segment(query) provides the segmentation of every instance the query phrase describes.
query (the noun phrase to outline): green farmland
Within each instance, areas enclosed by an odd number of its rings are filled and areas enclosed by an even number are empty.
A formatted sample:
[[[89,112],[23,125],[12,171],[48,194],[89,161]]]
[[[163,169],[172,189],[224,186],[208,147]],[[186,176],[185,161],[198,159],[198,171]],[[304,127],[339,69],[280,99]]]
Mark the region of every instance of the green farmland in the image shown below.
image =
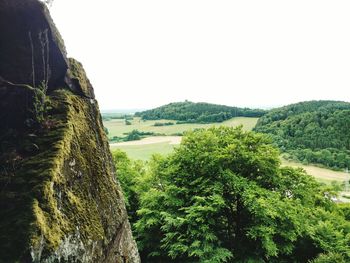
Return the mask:
[[[112,138],[115,136],[122,136],[126,133],[130,132],[135,129],[144,132],[152,132],[170,137],[168,142],[164,136],[155,136],[152,143],[143,143],[144,140],[126,143],[111,143],[111,149],[120,149],[126,152],[130,158],[134,159],[147,160],[151,157],[151,155],[156,153],[165,154],[172,152],[177,143],[170,142],[170,139],[175,135],[181,134],[186,131],[202,128],[208,128],[214,126],[227,126],[234,127],[242,125],[245,130],[251,130],[255,125],[258,119],[258,118],[241,117],[233,118],[221,123],[199,124],[192,123],[190,124],[176,124],[176,121],[170,120],[149,120],[145,121],[140,118],[136,117],[132,120],[130,120],[131,125],[126,125],[125,119],[112,119],[104,121],[104,125],[109,131],[108,137]],[[155,123],[165,123],[173,121],[174,125],[162,126],[154,126]]]
[[[118,149],[125,151],[127,154],[131,159],[140,160],[146,161],[149,160],[152,155],[156,153],[158,154],[165,155],[171,153],[176,146],[175,144],[171,144],[168,142],[161,142],[157,143],[149,144],[140,145],[142,144],[136,145],[123,145],[111,146],[111,150]]]
[[[110,139],[114,136],[123,136],[124,133],[128,133],[135,129],[144,132],[152,132],[164,135],[173,135],[181,133],[185,131],[197,129],[202,128],[208,128],[214,126],[227,126],[234,127],[242,125],[245,130],[251,130],[256,125],[258,118],[242,117],[233,118],[224,122],[220,123],[199,124],[195,123],[176,124],[168,126],[154,126],[155,122],[160,123],[172,122],[176,123],[176,121],[170,120],[149,120],[145,121],[140,119],[142,118],[135,117],[132,121],[130,119],[131,125],[126,125],[124,119],[112,119],[104,122],[104,126],[108,129]]]

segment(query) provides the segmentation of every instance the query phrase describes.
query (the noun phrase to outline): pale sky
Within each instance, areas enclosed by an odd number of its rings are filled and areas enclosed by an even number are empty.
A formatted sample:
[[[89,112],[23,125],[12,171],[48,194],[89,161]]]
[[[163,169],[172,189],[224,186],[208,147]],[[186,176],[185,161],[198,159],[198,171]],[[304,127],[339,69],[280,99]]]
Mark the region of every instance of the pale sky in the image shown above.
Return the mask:
[[[301,101],[317,99],[326,99],[350,101],[350,1],[296,0],[244,0],[240,1],[228,0],[123,0],[55,0],[51,8],[51,14],[65,41],[68,55],[82,62],[93,85],[101,110],[113,109],[150,108],[172,102],[188,100],[196,102],[202,101],[233,106],[262,107],[278,106]]]

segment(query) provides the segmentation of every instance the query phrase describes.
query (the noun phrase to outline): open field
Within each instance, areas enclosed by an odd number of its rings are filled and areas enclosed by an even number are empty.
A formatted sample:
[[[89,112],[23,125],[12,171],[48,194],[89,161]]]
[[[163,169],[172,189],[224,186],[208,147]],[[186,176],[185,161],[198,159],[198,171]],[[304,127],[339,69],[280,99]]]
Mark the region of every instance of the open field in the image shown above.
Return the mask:
[[[152,132],[167,135],[172,135],[185,132],[183,131],[191,130],[199,128],[208,128],[214,126],[227,126],[234,127],[242,125],[245,130],[251,130],[255,125],[258,119],[258,118],[239,117],[231,119],[221,123],[199,124],[192,123],[188,124],[176,124],[168,126],[153,126],[157,122],[177,122],[170,120],[154,120],[144,121],[136,117],[130,121],[132,125],[126,125],[124,119],[112,119],[104,122],[104,126],[108,129],[109,133],[108,137],[119,136],[123,136],[124,133],[128,133],[135,129],[144,132]]]
[[[347,173],[338,171],[334,171],[332,170],[311,165],[304,165],[300,163],[292,162],[282,159],[282,166],[300,167],[304,169],[307,173],[315,177],[318,181],[326,183],[329,183],[333,181],[342,182],[346,180],[346,178],[349,178],[349,175]]]
[[[157,122],[177,122],[172,120],[160,120],[144,121],[136,117],[131,121],[131,125],[126,125],[124,119],[112,119],[104,122],[104,126],[109,130],[109,137],[118,136],[124,136],[124,133],[130,132],[135,129],[144,132],[152,132],[166,135],[168,136],[158,136],[148,137],[141,140],[135,141],[116,143],[111,143],[111,150],[120,149],[126,152],[130,158],[144,160],[148,160],[152,154],[158,153],[161,154],[167,154],[172,152],[175,145],[181,142],[181,136],[170,136],[172,135],[199,128],[207,128],[215,126],[227,126],[234,127],[242,125],[245,130],[251,130],[255,125],[258,119],[258,118],[237,117],[221,123],[199,124],[176,124],[168,126],[153,126]]]
[[[174,145],[179,144],[180,144],[182,137],[180,136],[153,136],[151,137],[147,137],[140,140],[130,141],[123,142],[117,143],[111,143],[110,146],[113,147],[125,146],[138,145],[145,145],[161,143],[166,143]]]
[[[150,144],[135,144],[133,145],[121,143],[111,145],[111,150],[118,149],[125,151],[130,158],[133,159],[146,161],[149,160],[152,155],[158,153],[156,154],[166,155],[172,152],[176,144],[173,144],[169,141],[165,141],[161,142],[157,142]]]

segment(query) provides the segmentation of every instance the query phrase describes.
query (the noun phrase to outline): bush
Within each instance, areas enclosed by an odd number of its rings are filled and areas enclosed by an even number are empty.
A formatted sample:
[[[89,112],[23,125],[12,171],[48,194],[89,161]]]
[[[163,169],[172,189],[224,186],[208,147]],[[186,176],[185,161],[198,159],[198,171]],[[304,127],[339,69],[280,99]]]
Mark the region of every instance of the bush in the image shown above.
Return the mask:
[[[170,126],[175,124],[172,122],[167,122],[163,123],[159,122],[156,122],[156,124],[155,122],[153,126],[157,127],[158,126]]]

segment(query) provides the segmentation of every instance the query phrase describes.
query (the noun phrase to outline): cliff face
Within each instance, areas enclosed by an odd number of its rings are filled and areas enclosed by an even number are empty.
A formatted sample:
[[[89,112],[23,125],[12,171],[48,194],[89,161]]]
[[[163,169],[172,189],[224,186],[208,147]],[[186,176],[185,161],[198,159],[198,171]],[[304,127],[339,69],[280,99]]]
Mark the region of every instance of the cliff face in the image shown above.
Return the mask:
[[[107,139],[104,132],[97,102],[94,98],[93,89],[80,63],[72,59],[67,59],[63,42],[49,15],[46,6],[35,0],[0,0],[0,186],[0,262],[139,262],[139,256],[131,232],[120,187],[117,181]]]

